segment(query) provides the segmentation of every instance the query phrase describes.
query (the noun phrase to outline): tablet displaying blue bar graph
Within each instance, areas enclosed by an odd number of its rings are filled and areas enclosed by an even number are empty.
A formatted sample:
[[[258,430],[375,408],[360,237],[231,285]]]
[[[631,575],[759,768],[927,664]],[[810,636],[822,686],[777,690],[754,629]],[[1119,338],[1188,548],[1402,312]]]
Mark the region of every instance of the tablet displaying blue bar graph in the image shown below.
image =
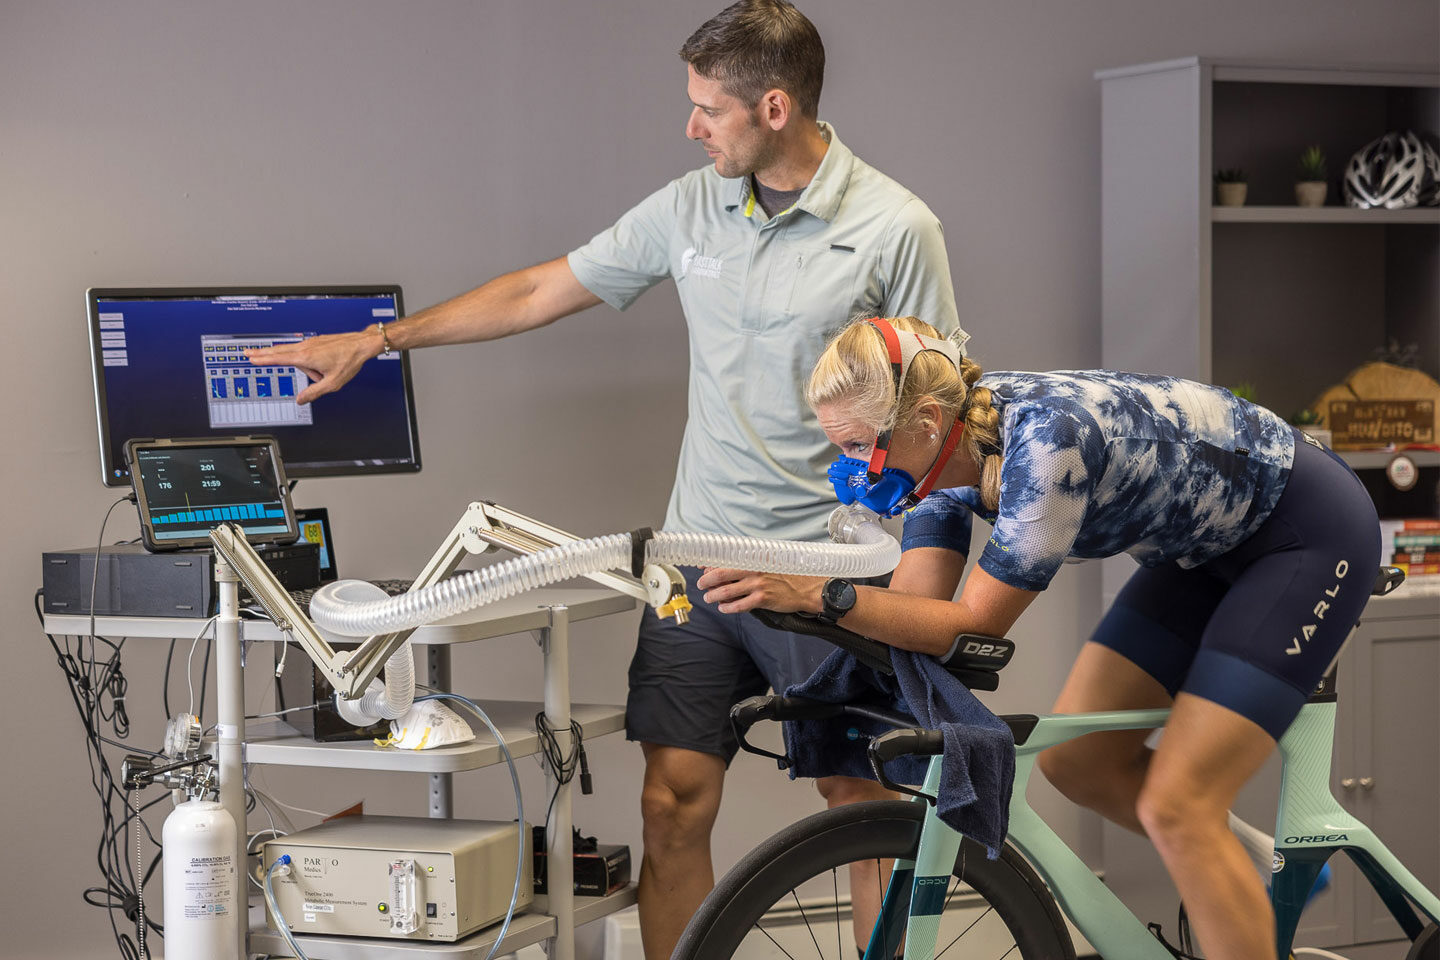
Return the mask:
[[[299,534],[276,441],[272,438],[247,436],[223,439],[131,441],[126,450],[146,545],[153,550],[209,545],[208,533],[213,527],[226,522],[238,525],[251,542],[292,542]]]

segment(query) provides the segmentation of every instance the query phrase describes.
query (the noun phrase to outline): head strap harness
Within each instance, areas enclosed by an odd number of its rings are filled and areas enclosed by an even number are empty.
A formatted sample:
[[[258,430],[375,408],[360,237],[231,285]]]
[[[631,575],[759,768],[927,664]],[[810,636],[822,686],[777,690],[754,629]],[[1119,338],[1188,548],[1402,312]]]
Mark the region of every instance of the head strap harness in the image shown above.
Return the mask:
[[[879,332],[885,344],[893,378],[895,397],[898,406],[911,362],[921,352],[932,351],[944,354],[959,370],[962,356],[959,346],[950,340],[939,339],[908,331],[898,331],[888,320],[876,317],[864,320]],[[963,427],[957,417],[947,434],[940,456],[915,491],[914,498],[916,503],[929,493],[943,465],[956,445]],[[872,485],[880,480],[893,432],[893,427],[878,434],[867,468],[867,478]]]

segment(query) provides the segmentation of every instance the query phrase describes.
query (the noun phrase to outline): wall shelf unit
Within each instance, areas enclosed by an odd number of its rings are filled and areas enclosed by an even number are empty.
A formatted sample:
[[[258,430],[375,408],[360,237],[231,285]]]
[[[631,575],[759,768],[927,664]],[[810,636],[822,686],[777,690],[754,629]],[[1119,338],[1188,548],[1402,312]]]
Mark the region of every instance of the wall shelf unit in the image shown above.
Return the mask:
[[[1238,207],[1214,206],[1211,210],[1211,220],[1216,223],[1370,224],[1423,224],[1440,225],[1440,208],[1419,208],[1399,210],[1385,210],[1381,209],[1363,210],[1342,206],[1303,207],[1283,206],[1242,206]]]
[[[1107,368],[1167,374],[1227,386],[1252,383],[1258,401],[1288,419],[1389,344],[1416,345],[1416,367],[1440,380],[1440,209],[1360,210],[1344,207],[1340,178],[1353,152],[1389,131],[1409,129],[1433,139],[1440,130],[1440,72],[1432,67],[1277,64],[1194,57],[1098,72],[1102,93],[1102,363]],[[1410,723],[1433,727],[1434,690],[1440,679],[1440,606],[1432,596],[1400,595],[1372,603],[1340,661],[1335,793],[1383,836],[1403,836],[1406,863],[1428,886],[1440,886],[1440,832],[1416,810],[1433,804],[1440,767],[1435,751],[1415,750]],[[1334,888],[1302,920],[1302,943],[1335,947],[1396,937],[1399,932],[1347,862],[1337,867]],[[1106,878],[1134,908],[1173,917],[1173,892],[1157,860],[1133,838],[1107,826],[1104,833]],[[1389,489],[1382,470],[1396,454],[1382,451],[1344,452],[1384,516],[1440,515],[1440,451],[1404,451],[1420,469],[1419,485],[1403,497]],[[1314,143],[1326,152],[1330,176],[1327,206],[1296,207],[1292,185],[1299,154]],[[1216,206],[1211,176],[1216,169],[1246,170],[1249,206]],[[1258,779],[1241,811],[1259,826],[1274,813],[1274,772]],[[1108,605],[1135,567],[1124,557],[1104,563],[1103,600]],[[1376,777],[1376,792],[1345,792],[1341,777]],[[1377,709],[1386,696],[1399,708]],[[1403,762],[1393,754],[1409,742]]]

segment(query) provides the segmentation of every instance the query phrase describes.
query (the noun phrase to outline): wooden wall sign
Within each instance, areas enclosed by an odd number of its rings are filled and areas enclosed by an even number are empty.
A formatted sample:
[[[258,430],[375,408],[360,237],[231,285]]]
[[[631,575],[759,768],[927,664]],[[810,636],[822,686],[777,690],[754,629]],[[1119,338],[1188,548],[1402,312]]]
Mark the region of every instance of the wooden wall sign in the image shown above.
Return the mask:
[[[1388,399],[1384,400],[1330,400],[1325,421],[1333,434],[1334,449],[1352,449],[1397,444],[1435,444],[1435,401],[1428,399],[1411,400]]]

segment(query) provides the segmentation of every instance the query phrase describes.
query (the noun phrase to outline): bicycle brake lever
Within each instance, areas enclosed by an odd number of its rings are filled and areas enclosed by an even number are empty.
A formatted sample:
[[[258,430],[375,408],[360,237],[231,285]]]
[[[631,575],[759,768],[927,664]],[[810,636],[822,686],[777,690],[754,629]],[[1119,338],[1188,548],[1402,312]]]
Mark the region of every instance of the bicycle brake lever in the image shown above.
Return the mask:
[[[893,730],[873,739],[867,751],[872,770],[881,785],[893,791],[922,799],[934,806],[938,803],[938,798],[893,781],[885,774],[884,763],[902,756],[935,756],[943,753],[944,741],[942,731],[917,728]]]
[[[753,724],[761,720],[773,720],[778,718],[779,696],[753,696],[732,706],[730,713],[730,722],[741,749],[747,752],[775,760],[779,770],[787,770],[791,764],[790,758],[750,744],[746,738],[748,731]]]

